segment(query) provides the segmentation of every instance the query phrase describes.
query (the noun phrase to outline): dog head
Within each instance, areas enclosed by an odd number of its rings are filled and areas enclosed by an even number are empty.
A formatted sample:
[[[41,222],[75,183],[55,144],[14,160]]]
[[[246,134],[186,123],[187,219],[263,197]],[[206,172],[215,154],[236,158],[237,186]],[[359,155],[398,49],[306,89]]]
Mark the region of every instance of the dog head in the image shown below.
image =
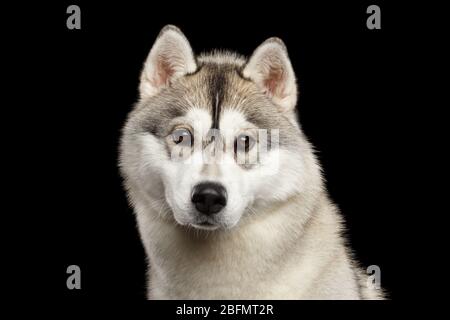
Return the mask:
[[[286,48],[279,38],[271,38],[262,43],[248,60],[231,52],[217,52],[195,56],[187,39],[176,27],[166,26],[158,36],[143,67],[140,85],[140,99],[130,114],[124,129],[121,144],[120,167],[133,202],[143,201],[163,218],[173,219],[175,223],[202,229],[230,228],[236,225],[244,214],[254,214],[258,206],[277,201],[283,201],[296,194],[305,192],[312,177],[318,175],[311,149],[298,124],[296,114],[297,89],[295,76]]]

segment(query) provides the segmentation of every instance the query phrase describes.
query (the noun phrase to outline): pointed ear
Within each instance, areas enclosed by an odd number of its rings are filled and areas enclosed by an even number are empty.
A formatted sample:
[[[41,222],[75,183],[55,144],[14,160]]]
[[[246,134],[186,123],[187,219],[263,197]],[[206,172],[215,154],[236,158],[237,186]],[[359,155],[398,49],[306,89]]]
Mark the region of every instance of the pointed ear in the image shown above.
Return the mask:
[[[251,79],[260,87],[262,91],[270,97],[275,104],[279,106],[282,112],[294,110],[297,100],[297,89],[295,75],[285,46],[281,39],[277,38],[269,38],[256,49],[245,66],[243,71],[243,75]]]
[[[155,95],[163,88],[170,85],[172,81],[188,73],[194,72],[197,67],[193,51],[187,39],[181,31],[176,26],[168,25],[162,29],[155,42],[148,56],[141,74],[140,91],[141,99]]]

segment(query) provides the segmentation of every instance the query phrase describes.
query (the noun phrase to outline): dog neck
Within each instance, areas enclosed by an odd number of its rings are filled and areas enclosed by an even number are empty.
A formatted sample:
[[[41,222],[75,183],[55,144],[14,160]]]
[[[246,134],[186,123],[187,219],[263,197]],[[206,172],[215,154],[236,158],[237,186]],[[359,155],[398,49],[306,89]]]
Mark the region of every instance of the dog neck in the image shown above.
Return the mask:
[[[219,230],[209,231],[187,228],[170,221],[158,218],[153,214],[137,214],[141,235],[149,260],[149,296],[156,298],[193,298],[202,296],[202,291],[213,285],[223,289],[216,291],[219,299],[221,291],[225,296],[233,296],[233,291],[242,286],[242,281],[250,283],[263,282],[275,275],[278,270],[292,263],[292,257],[301,254],[305,245],[304,237],[307,233],[316,212],[324,201],[323,195],[318,195],[316,203],[307,202],[301,195],[296,195],[285,201],[262,206],[255,206],[254,210],[259,210],[257,214],[245,216],[236,227],[229,230]],[[197,292],[191,292],[192,288],[197,288]]]

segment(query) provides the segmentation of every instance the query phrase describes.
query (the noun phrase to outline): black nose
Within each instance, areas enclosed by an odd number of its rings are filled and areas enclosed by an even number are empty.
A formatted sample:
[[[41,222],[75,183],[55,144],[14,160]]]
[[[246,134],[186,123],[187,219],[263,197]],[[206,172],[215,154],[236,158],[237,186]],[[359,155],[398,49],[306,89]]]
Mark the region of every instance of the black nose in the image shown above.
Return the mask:
[[[192,195],[192,201],[199,212],[209,215],[217,213],[226,205],[227,199],[227,194],[225,189],[222,185],[215,183],[205,182],[207,183],[201,183],[194,187],[194,191]]]

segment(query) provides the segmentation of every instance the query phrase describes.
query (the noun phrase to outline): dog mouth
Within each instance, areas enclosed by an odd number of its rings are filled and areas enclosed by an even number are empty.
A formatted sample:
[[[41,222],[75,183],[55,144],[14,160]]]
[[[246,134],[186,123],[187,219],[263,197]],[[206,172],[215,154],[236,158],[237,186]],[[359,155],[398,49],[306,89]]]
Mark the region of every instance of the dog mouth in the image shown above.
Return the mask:
[[[196,223],[192,223],[191,226],[193,226],[195,228],[203,230],[210,230],[208,231],[214,230],[219,228],[219,225],[214,223],[212,223],[208,221],[204,221],[202,222]]]

